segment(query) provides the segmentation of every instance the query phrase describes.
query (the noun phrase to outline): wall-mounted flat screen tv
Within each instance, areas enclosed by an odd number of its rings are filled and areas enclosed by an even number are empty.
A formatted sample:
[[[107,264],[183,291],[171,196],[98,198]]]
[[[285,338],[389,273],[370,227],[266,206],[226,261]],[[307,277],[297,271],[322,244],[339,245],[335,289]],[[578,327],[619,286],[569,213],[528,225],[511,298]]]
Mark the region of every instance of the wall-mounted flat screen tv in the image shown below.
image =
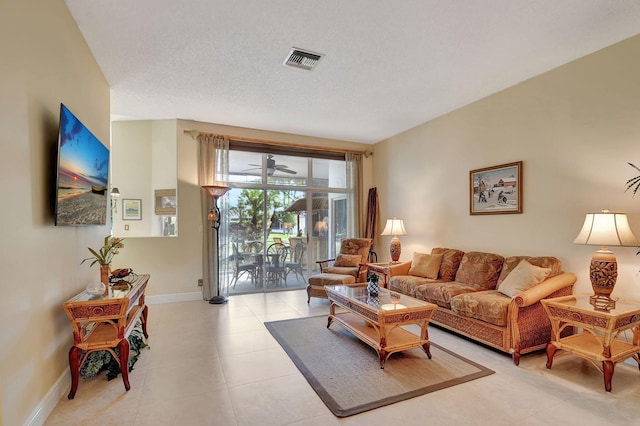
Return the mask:
[[[65,105],[61,103],[58,142],[58,152],[55,221],[55,225],[106,225],[108,198],[109,151],[76,117]]]

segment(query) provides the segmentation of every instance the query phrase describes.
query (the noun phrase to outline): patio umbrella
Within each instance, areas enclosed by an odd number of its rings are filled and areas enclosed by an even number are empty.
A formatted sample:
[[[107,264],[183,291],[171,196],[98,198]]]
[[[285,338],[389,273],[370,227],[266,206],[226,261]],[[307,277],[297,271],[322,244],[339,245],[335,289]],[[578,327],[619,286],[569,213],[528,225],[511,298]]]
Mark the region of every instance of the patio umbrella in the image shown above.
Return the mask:
[[[302,212],[306,211],[307,202],[307,198],[302,198],[293,202],[290,206],[285,209],[285,212],[292,212],[299,215]],[[312,210],[328,210],[328,197],[324,196],[318,197],[312,197]],[[300,234],[300,221],[298,217],[297,224],[297,230],[299,236]]]
[[[293,202],[290,206],[285,209],[286,212],[299,212],[306,211],[307,200],[306,198],[302,198]],[[312,210],[328,210],[328,197],[312,197]]]

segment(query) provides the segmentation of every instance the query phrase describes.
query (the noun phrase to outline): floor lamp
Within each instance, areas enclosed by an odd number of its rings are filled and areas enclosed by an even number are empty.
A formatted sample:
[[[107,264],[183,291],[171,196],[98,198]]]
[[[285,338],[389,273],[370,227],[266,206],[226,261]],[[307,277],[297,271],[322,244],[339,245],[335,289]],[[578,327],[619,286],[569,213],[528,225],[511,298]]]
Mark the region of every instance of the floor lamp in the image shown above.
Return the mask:
[[[207,217],[208,222],[211,224],[211,232],[207,233],[208,245],[208,259],[209,265],[212,265],[212,258],[213,254],[211,237],[213,240],[213,244],[215,244],[215,263],[216,265],[215,274],[208,274],[211,280],[211,275],[214,275],[217,290],[217,294],[209,299],[209,303],[214,304],[221,304],[225,303],[229,300],[225,295],[221,294],[219,266],[219,238],[220,216],[220,211],[217,204],[219,198],[231,189],[225,186],[209,185],[201,187],[209,193],[209,195],[213,197],[213,206],[209,211]]]

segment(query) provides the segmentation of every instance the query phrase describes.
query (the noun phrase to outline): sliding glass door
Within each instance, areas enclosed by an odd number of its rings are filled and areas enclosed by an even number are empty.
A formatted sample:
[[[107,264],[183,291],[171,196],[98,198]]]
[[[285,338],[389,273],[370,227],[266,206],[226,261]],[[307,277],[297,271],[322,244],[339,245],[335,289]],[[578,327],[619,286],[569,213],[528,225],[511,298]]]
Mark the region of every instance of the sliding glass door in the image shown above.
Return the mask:
[[[332,258],[339,249],[339,240],[347,235],[347,212],[346,166],[344,161],[230,150],[229,159],[229,185],[232,189],[229,193],[230,238],[221,244],[229,244],[228,254],[229,294],[286,290],[306,287],[308,275],[318,272],[316,260]]]

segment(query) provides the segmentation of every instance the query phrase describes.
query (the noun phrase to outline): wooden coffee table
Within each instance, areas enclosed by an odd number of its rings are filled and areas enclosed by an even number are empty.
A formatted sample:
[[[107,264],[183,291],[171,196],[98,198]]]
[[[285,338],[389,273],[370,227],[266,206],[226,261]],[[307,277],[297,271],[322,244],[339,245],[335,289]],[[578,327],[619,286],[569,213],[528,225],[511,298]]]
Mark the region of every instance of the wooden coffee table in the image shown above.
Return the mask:
[[[330,303],[330,311],[327,328],[335,321],[378,352],[381,370],[385,367],[385,362],[392,353],[417,347],[421,347],[431,360],[430,345],[427,328],[430,319],[437,306],[405,295],[400,295],[399,301],[396,305],[392,304],[389,290],[381,288],[378,297],[370,297],[365,286],[325,286]],[[420,334],[416,335],[400,326],[414,324],[420,325]]]

